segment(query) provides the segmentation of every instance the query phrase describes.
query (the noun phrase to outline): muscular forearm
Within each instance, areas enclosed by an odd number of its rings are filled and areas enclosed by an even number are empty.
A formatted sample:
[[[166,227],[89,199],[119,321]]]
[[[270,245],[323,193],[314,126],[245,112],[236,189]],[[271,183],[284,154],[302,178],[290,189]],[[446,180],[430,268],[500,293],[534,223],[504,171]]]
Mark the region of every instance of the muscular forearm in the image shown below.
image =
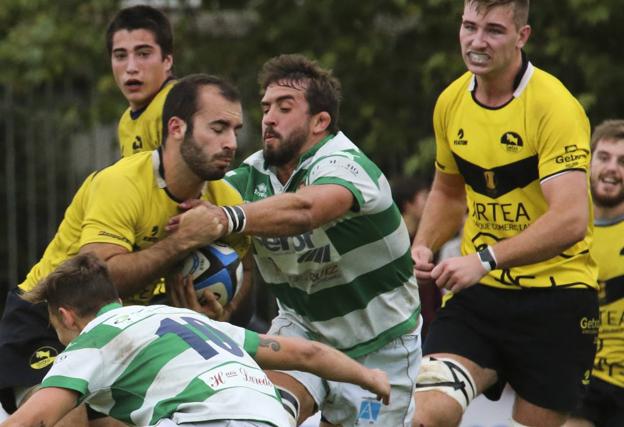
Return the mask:
[[[219,222],[218,217],[210,212],[208,208],[200,205],[196,209],[192,209],[178,216],[177,225],[170,235],[150,246],[144,249],[133,252],[129,252],[127,248],[112,244],[104,243],[92,243],[84,245],[80,250],[81,253],[88,252],[94,252],[98,257],[106,262],[112,280],[122,297],[131,295],[140,291],[160,278],[166,276],[173,265],[182,259],[192,250],[210,243],[223,235],[223,227]]]
[[[333,348],[316,342],[311,342],[313,349],[310,350],[309,354],[300,369],[311,372],[321,377],[334,381],[346,382],[356,384],[363,386],[367,386],[370,379],[366,374],[367,372],[361,365],[341,352]]]
[[[319,224],[315,224],[312,211],[312,204],[302,197],[295,193],[286,193],[256,202],[244,205],[243,207],[246,213],[247,219],[247,223],[245,229],[245,234],[259,236],[287,236],[299,234],[313,229],[313,228]]]
[[[497,262],[497,268],[508,268],[540,262],[556,256],[584,238],[587,225],[587,215],[577,215],[573,213],[565,214],[549,211],[538,219],[521,233],[509,239],[504,240],[493,246]]]
[[[175,238],[167,238],[146,249],[135,252],[117,254],[106,260],[110,276],[122,298],[135,294],[158,280],[168,274],[173,266],[187,255],[190,250],[187,244]]]
[[[466,209],[465,197],[462,191],[458,196],[452,197],[441,191],[436,191],[434,188],[431,192],[427,200],[415,239],[412,246],[424,246],[429,248],[435,253],[441,246],[455,235],[461,226]]]
[[[256,359],[264,369],[303,370],[333,381],[349,382],[361,385],[366,381],[364,368],[359,364],[341,352],[324,344],[299,338],[275,336],[262,336],[261,341],[262,350],[258,351]]]
[[[54,388],[44,388],[36,393],[31,397],[13,414],[5,422],[0,423],[0,427],[52,427],[62,418],[76,406],[76,393],[66,389]]]
[[[542,190],[549,206],[548,210],[532,224],[519,234],[511,238],[500,242],[493,246],[499,268],[510,268],[515,266],[531,264],[549,259],[560,254],[585,237],[589,219],[590,205],[587,189],[587,178],[584,172],[573,171],[561,175],[542,184]]]

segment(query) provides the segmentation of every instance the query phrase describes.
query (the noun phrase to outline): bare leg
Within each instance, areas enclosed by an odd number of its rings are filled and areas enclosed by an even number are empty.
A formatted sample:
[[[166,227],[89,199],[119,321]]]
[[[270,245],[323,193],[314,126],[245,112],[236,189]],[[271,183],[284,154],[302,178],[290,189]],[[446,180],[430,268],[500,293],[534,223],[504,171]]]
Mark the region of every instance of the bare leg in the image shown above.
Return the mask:
[[[566,422],[562,427],[595,427],[594,423],[588,420],[580,418],[569,418]]]
[[[553,427],[559,427],[563,425],[567,418],[566,414],[535,405],[525,400],[521,397],[517,395],[514,403],[513,412],[513,419],[519,423],[528,426]]]
[[[461,405],[458,401],[441,391],[431,390],[415,393],[415,411],[413,419],[413,427],[453,427],[458,426],[461,421],[463,414],[463,409]],[[476,386],[477,395],[481,394],[485,389],[495,383],[497,376],[494,370],[483,368],[466,358],[458,355],[445,353],[439,353],[428,355],[436,358],[444,358],[456,360],[468,370]]]

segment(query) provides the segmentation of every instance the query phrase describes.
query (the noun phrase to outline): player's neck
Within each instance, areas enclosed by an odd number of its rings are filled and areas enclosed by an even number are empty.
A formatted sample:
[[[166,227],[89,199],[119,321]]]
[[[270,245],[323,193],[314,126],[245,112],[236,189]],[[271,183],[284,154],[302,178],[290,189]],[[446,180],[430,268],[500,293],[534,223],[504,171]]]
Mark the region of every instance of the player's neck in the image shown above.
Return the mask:
[[[276,175],[278,179],[282,185],[286,184],[292,175],[298,163],[299,159],[298,157],[297,159],[292,161],[285,165],[280,166],[276,168]]]
[[[511,65],[494,75],[476,75],[477,85],[474,94],[477,101],[481,104],[493,108],[501,106],[505,104],[511,100],[515,90],[514,85],[516,78],[522,67],[522,55],[519,53]]]
[[[594,203],[594,212],[595,220],[602,220],[602,221],[615,219],[617,218],[624,217],[624,202],[612,207],[600,206]]]
[[[287,163],[276,168],[276,175],[281,184],[285,184],[289,180],[299,164],[301,157],[313,147],[327,136],[327,132],[325,132],[320,134],[316,135],[311,134],[308,138],[306,142],[299,151],[298,155],[291,160]]]
[[[188,167],[180,155],[172,155],[171,150],[164,149],[162,158],[164,174],[164,178],[169,194],[177,200],[182,201],[197,198],[201,192],[204,185],[205,181],[193,173]]]

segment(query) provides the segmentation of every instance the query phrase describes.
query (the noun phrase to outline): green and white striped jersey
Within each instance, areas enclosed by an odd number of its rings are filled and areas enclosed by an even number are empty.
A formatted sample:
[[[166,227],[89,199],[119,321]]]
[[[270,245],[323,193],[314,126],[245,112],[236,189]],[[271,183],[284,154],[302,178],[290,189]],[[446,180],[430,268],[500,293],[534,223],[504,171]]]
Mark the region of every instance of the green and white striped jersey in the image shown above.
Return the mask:
[[[293,314],[309,331],[310,337],[342,350],[353,357],[358,357],[378,349],[393,339],[414,329],[419,322],[420,305],[417,286],[414,276],[407,228],[392,198],[389,183],[379,168],[356,147],[341,131],[323,140],[304,154],[288,182],[282,185],[275,174],[274,168],[266,167],[262,152],[254,153],[238,168],[228,173],[224,179],[240,192],[245,202],[252,202],[285,192],[294,192],[302,186],[330,184],[342,185],[353,194],[355,202],[351,212],[337,220],[300,235],[285,237],[253,237],[254,256],[262,276],[277,297],[281,309]]]
[[[194,311],[166,306],[126,306],[112,304],[103,308],[98,314],[56,359],[42,386],[70,389],[79,392],[79,401],[88,403],[92,408],[131,425],[152,426],[165,417],[179,423],[218,420],[249,420],[264,421],[279,427],[289,427],[287,415],[271,382],[252,358],[258,348],[259,338],[256,333],[225,323],[213,321]]]

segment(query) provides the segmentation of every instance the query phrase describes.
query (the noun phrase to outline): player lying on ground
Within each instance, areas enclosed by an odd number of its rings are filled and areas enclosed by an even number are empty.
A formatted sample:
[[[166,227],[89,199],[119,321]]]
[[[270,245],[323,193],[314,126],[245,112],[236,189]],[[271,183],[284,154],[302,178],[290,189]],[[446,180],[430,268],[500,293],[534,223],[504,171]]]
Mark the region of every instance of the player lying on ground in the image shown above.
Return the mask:
[[[238,426],[293,426],[276,389],[258,365],[268,369],[294,369],[305,370],[328,379],[355,383],[370,391],[387,405],[390,388],[385,372],[368,369],[336,350],[317,342],[285,337],[260,335],[226,323],[217,322],[191,310],[161,306],[121,306],[116,290],[109,278],[106,266],[93,255],[89,253],[71,258],[23,297],[33,303],[47,302],[50,319],[60,339],[68,347],[58,357],[39,390],[1,426],[52,426],[79,403],[86,403],[95,409],[130,425],[156,425],[241,420]]]

